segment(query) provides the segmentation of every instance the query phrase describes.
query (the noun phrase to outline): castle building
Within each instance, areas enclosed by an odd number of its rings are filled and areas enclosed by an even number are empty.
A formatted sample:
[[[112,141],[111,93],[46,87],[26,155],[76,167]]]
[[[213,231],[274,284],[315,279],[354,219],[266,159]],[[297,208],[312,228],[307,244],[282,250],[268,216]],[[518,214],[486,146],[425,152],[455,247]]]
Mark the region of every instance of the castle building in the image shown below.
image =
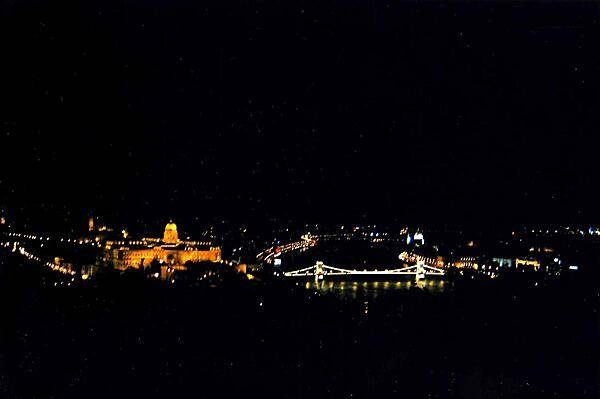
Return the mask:
[[[185,262],[199,262],[204,261],[221,262],[221,249],[210,242],[184,241],[179,239],[176,223],[170,222],[166,225],[162,239],[146,238],[139,240],[107,241],[104,252],[104,260],[118,270],[124,270],[128,268],[145,268],[150,266],[153,261],[157,261],[171,270],[184,269]]]

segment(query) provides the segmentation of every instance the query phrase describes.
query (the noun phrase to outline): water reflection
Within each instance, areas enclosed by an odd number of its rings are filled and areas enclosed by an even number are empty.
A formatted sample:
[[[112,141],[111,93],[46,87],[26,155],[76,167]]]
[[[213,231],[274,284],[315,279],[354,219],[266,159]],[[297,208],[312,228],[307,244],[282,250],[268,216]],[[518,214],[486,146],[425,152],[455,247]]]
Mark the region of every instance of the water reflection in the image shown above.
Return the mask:
[[[303,285],[306,289],[323,293],[331,293],[340,297],[356,299],[358,298],[373,299],[381,295],[389,294],[411,289],[423,289],[435,293],[443,292],[446,283],[442,280],[425,279],[417,282],[413,280],[381,281],[320,281],[316,282],[312,280],[297,284]]]

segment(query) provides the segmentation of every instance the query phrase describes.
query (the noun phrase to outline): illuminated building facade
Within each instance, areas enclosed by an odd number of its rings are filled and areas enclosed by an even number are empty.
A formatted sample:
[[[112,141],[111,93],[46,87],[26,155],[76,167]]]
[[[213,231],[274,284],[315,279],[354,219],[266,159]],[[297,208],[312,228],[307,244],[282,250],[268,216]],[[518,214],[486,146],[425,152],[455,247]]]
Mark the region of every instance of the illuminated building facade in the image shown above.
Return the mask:
[[[470,268],[477,269],[479,265],[478,266],[478,261],[477,257],[471,256],[461,256],[463,257],[458,257],[454,263],[453,264],[454,267],[459,268]]]
[[[105,248],[105,261],[118,270],[124,270],[128,268],[147,268],[154,260],[175,270],[184,268],[185,262],[200,262],[204,261],[215,262],[221,262],[221,249],[209,242],[183,241],[178,239],[177,226],[171,222],[166,225],[162,239],[149,239],[122,241],[107,241]]]
[[[541,265],[540,261],[534,258],[516,258],[515,263],[516,267],[522,266],[534,268],[532,269],[537,270],[539,269]]]

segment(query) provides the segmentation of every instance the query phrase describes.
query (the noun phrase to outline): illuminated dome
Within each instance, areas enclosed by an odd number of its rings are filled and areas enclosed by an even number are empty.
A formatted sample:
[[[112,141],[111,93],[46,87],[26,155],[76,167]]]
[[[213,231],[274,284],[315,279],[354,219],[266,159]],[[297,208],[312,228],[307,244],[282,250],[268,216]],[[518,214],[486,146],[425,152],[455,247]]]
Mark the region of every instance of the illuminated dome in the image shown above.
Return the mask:
[[[171,221],[166,225],[163,237],[163,241],[166,243],[170,244],[174,244],[178,242],[178,237],[177,228],[176,224]]]
[[[165,231],[177,231],[177,227],[176,224],[171,221],[171,222],[168,223],[165,228]]]

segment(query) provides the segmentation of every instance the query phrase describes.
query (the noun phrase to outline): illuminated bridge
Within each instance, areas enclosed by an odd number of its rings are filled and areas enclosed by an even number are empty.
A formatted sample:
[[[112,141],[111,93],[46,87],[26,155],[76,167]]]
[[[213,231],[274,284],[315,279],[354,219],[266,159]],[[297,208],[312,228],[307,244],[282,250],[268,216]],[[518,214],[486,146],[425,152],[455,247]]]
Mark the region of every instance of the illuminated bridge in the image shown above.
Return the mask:
[[[377,276],[381,275],[385,276],[402,275],[414,275],[416,280],[424,279],[426,275],[439,276],[445,275],[445,271],[442,269],[426,265],[423,261],[419,261],[414,265],[395,269],[371,270],[364,269],[362,270],[350,269],[328,266],[319,261],[313,266],[304,268],[283,273],[284,277],[313,277],[317,280],[323,280],[325,276]]]

